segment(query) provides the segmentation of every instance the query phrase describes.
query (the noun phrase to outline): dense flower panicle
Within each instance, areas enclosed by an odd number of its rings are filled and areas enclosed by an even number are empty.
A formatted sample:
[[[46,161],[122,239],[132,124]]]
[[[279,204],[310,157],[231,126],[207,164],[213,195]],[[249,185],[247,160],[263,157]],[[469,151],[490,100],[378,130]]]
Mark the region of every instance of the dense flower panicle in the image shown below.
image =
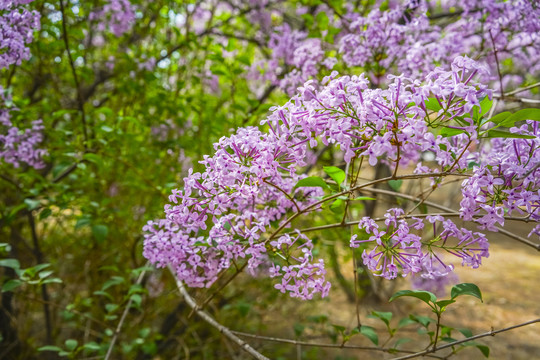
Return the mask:
[[[43,140],[43,125],[42,120],[34,120],[31,127],[23,130],[13,124],[11,118],[11,112],[18,110],[12,107],[8,108],[5,104],[11,102],[9,96],[5,95],[2,87],[0,87],[0,158],[17,168],[24,163],[37,169],[43,168],[45,164],[42,157],[47,154],[46,150],[37,148]]]
[[[484,66],[466,57],[456,57],[448,71],[438,68],[427,74],[422,81],[400,76],[389,76],[388,89],[373,89],[365,75],[338,77],[336,71],[323,80],[324,86],[316,87],[313,81],[307,81],[285,105],[271,108],[271,114],[260,124],[269,127],[266,133],[254,127],[241,128],[233,135],[221,138],[214,146],[215,153],[199,162],[206,168],[202,173],[190,173],[184,180],[184,190],[174,190],[165,209],[165,219],[149,222],[146,226],[144,256],[159,266],[173,265],[180,279],[192,286],[210,286],[221,272],[242,258],[251,272],[271,261],[269,276],[281,279],[275,288],[294,297],[309,299],[316,293],[327,295],[329,285],[325,278],[324,263],[314,257],[312,241],[297,231],[287,235],[271,234],[272,228],[288,225],[286,215],[302,210],[306,213],[319,209],[316,205],[323,193],[319,187],[295,188],[302,176],[296,172],[309,162],[313,149],[321,145],[339,148],[346,163],[362,157],[372,166],[382,162],[393,168],[416,164],[416,174],[455,173],[464,174],[472,169],[472,175],[465,180],[461,214],[466,220],[474,219],[484,229],[493,230],[495,225],[504,223],[504,207],[513,205],[512,211],[527,212],[532,220],[538,221],[538,139],[495,139],[491,146],[498,151],[485,152],[479,139],[483,125],[473,119],[473,113],[480,108],[480,100],[492,94],[486,87],[475,82],[475,78],[489,72]],[[368,217],[360,221],[361,234],[352,235],[351,247],[363,247],[363,262],[375,275],[390,279],[411,274],[421,274],[422,278],[441,284],[454,267],[442,261],[441,254],[460,259],[462,265],[478,268],[489,253],[489,245],[485,234],[458,227],[449,219],[439,216],[407,219],[402,209],[392,208],[385,213],[383,225]],[[537,136],[537,122],[510,131]],[[456,132],[450,136],[436,135],[442,126]],[[431,153],[432,161],[419,163]],[[520,180],[524,186],[513,187]],[[440,184],[432,178],[434,188]]]
[[[36,11],[30,11],[26,5],[33,0],[26,0],[6,1],[4,0],[0,2],[0,69],[5,68],[13,64],[20,65],[22,61],[30,59],[30,51],[27,45],[33,41],[33,32],[40,29],[40,14]]]
[[[122,36],[125,33],[130,30],[134,23],[135,19],[135,6],[128,0],[107,0],[107,3],[99,9],[92,12],[89,16],[90,20],[97,20],[97,30],[103,32],[108,28],[111,33],[118,37]]]
[[[540,221],[540,161],[540,134],[538,121],[529,121],[518,127],[511,128],[509,132],[535,137],[531,139],[503,139],[499,138],[491,140],[491,148],[487,150],[481,159],[482,165],[474,169],[472,176],[463,181],[462,185],[461,216],[464,220],[473,221],[479,224],[480,228],[492,231],[497,231],[496,225],[504,226],[505,220],[505,213],[510,216],[521,216],[536,222]],[[534,235],[534,231],[528,235]]]

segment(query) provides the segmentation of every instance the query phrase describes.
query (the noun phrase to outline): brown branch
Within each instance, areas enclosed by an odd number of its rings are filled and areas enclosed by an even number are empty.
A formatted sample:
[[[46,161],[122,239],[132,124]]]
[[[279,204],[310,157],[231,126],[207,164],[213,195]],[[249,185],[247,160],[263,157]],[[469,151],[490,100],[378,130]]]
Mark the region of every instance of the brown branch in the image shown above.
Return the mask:
[[[132,297],[130,297],[123,312],[120,320],[116,328],[110,344],[105,357],[104,360],[108,360],[110,357],[116,341],[117,339],[130,308],[132,303],[133,302]],[[143,279],[146,272],[146,270],[143,270],[139,275],[139,276],[136,282],[136,286],[141,284]]]
[[[239,346],[254,358],[260,360],[270,360],[268,358],[257,351],[253,348],[247,343],[243,340],[238,337],[228,328],[218,322],[210,315],[206,311],[202,310],[192,297],[189,294],[185,288],[183,282],[177,279],[174,271],[170,265],[169,269],[174,278],[179,291],[187,303],[203,320],[216,329],[230,340]]]
[[[495,336],[496,334],[512,330],[521,327],[529,325],[540,322],[540,318],[532,320],[518,324],[508,327],[496,330],[493,330],[470,337],[450,343],[440,346],[437,348],[425,350],[424,351],[392,359],[395,360],[402,360],[409,359],[421,356],[425,356],[438,351],[444,349],[470,341],[489,336]]]
[[[84,108],[84,100],[82,96],[81,88],[77,73],[75,68],[75,64],[71,53],[67,31],[66,20],[64,5],[63,0],[60,0],[60,8],[62,16],[62,35],[67,53],[70,65],[71,70],[74,80],[76,88],[78,104],[78,107],[81,114],[81,120],[83,128],[84,141],[84,148],[86,149],[88,145],[88,134],[86,120],[86,116]]]
[[[359,350],[374,351],[392,353],[408,353],[413,354],[413,351],[402,350],[390,348],[384,348],[369,346],[338,344],[324,343],[303,341],[283,338],[264,336],[241,332],[236,331],[232,331],[234,334],[245,337],[267,341],[295,345],[310,346],[324,348],[354,349]],[[425,356],[437,358],[442,358],[442,357],[430,355]]]

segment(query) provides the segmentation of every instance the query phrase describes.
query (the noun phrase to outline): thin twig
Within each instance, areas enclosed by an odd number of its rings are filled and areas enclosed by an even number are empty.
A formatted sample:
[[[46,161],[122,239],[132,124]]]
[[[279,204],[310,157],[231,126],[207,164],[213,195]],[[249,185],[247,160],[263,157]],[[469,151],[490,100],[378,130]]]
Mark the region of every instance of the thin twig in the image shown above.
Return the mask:
[[[205,321],[216,329],[230,340],[235,343],[252,356],[253,358],[261,360],[270,360],[268,358],[257,351],[253,348],[247,343],[243,340],[238,337],[228,328],[218,322],[210,315],[206,311],[202,310],[192,297],[188,293],[182,281],[178,280],[173,269],[169,265],[169,269],[175,280],[177,286],[180,293],[183,297],[188,305]]]
[[[132,303],[132,297],[130,297],[126,305],[125,309],[117,326],[113,336],[104,360],[108,360],[110,357],[116,341],[126,318]],[[146,270],[143,270],[139,275],[139,276],[136,282],[136,286],[141,284],[143,279],[146,272]]]
[[[493,330],[470,337],[440,346],[438,348],[425,350],[421,352],[419,352],[412,354],[392,359],[394,360],[402,360],[409,359],[430,354],[440,350],[464,343],[470,341],[489,336],[495,336],[496,334],[504,332],[525,326],[540,322],[540,318],[532,320],[518,324],[508,327],[496,330]]]
[[[86,116],[84,108],[84,100],[82,96],[81,88],[80,84],[75,67],[75,63],[71,54],[67,30],[65,13],[63,0],[60,0],[60,8],[62,16],[62,35],[64,42],[70,65],[76,88],[78,105],[79,110],[81,114],[81,118],[83,129],[84,141],[84,148],[86,149],[88,145],[88,136],[86,120]]]
[[[232,331],[234,334],[245,337],[267,341],[295,345],[310,346],[322,348],[330,348],[351,349],[371,351],[386,352],[411,353],[410,354],[414,353],[413,351],[403,350],[388,348],[384,348],[369,346],[339,344],[312,342],[289,339],[257,335],[253,334],[235,331]],[[442,357],[430,355],[425,355],[429,357],[440,358]]]

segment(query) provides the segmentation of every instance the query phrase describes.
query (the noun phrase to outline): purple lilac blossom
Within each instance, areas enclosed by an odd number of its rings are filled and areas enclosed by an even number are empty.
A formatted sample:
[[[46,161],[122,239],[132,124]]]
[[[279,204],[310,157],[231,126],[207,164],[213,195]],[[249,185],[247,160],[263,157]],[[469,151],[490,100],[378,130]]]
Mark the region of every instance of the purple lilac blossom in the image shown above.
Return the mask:
[[[10,114],[18,109],[12,107],[8,108],[5,104],[11,102],[8,96],[4,95],[4,91],[0,86],[0,128],[2,128],[2,133],[0,133],[0,158],[17,168],[24,163],[37,169],[43,168],[45,164],[42,158],[47,154],[46,150],[38,148],[39,143],[43,142],[43,125],[42,120],[36,120],[32,122],[31,127],[23,130],[13,124]]]
[[[2,0],[0,3],[0,69],[5,68],[13,64],[20,65],[22,61],[30,59],[30,51],[27,45],[33,41],[33,32],[40,29],[40,15],[37,11],[29,10],[27,6],[33,0],[24,0],[8,1]]]
[[[272,113],[260,123],[270,129],[265,133],[254,127],[240,128],[233,136],[221,138],[214,146],[215,154],[200,162],[206,169],[201,173],[190,172],[184,180],[184,189],[173,191],[163,219],[149,222],[145,227],[144,256],[159,267],[172,265],[180,279],[195,287],[209,287],[220,273],[242,258],[247,262],[248,270],[254,270],[271,258],[275,265],[271,268],[270,277],[282,277],[278,289],[305,300],[315,293],[326,295],[328,287],[324,278],[324,264],[313,257],[311,241],[299,233],[295,238],[283,236],[273,241],[266,236],[274,221],[283,225],[287,215],[301,208],[315,210],[319,207],[310,208],[322,194],[320,188],[294,188],[295,184],[304,176],[297,173],[298,168],[306,165],[310,149],[320,143],[340,148],[346,162],[364,156],[371,166],[383,161],[391,166],[411,165],[418,162],[422,153],[431,152],[436,160],[435,168],[418,165],[417,174],[450,171],[460,172],[467,171],[471,163],[480,161],[480,155],[474,149],[479,147],[478,128],[468,114],[490,91],[473,78],[488,71],[483,66],[465,57],[458,57],[453,61],[450,72],[439,68],[425,76],[424,83],[401,76],[389,76],[389,89],[372,89],[365,75],[337,77],[335,72],[324,80],[325,86],[318,89],[309,80],[286,105],[271,108]],[[389,209],[385,217],[385,228],[366,218],[361,225],[370,236],[363,240],[351,239],[351,246],[368,245],[363,255],[364,262],[376,274],[389,279],[422,271],[425,257],[437,259],[437,252],[445,252],[461,259],[463,265],[479,267],[482,258],[488,256],[488,243],[484,234],[457,227],[452,221],[439,217],[427,218],[434,228],[433,240],[425,241],[416,233],[423,228],[423,221],[417,219],[410,225],[402,217],[403,209]],[[423,105],[428,98],[435,98],[447,111],[439,113],[437,122],[430,121],[432,127],[443,125],[464,129],[464,133],[447,138],[433,135],[425,122],[434,114]],[[459,124],[453,120],[457,115],[462,119]]]
[[[135,7],[131,4],[129,0],[107,0],[104,6],[90,13],[89,19],[98,21],[97,30],[102,32],[107,29],[117,37],[119,37],[131,29],[135,21]]]

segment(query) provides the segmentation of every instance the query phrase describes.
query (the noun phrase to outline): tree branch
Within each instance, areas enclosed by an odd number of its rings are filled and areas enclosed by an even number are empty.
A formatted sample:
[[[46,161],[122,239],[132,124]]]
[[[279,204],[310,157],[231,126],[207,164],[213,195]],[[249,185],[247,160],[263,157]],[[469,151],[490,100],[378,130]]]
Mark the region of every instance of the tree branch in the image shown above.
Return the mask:
[[[235,343],[248,353],[254,358],[260,360],[270,360],[268,358],[257,351],[253,348],[247,343],[243,340],[236,336],[230,329],[219,323],[211,316],[205,311],[201,309],[195,301],[189,294],[185,288],[183,282],[177,279],[174,271],[169,265],[169,269],[175,280],[177,286],[180,293],[183,297],[188,305],[205,321],[210,325],[216,329],[230,340]]]

